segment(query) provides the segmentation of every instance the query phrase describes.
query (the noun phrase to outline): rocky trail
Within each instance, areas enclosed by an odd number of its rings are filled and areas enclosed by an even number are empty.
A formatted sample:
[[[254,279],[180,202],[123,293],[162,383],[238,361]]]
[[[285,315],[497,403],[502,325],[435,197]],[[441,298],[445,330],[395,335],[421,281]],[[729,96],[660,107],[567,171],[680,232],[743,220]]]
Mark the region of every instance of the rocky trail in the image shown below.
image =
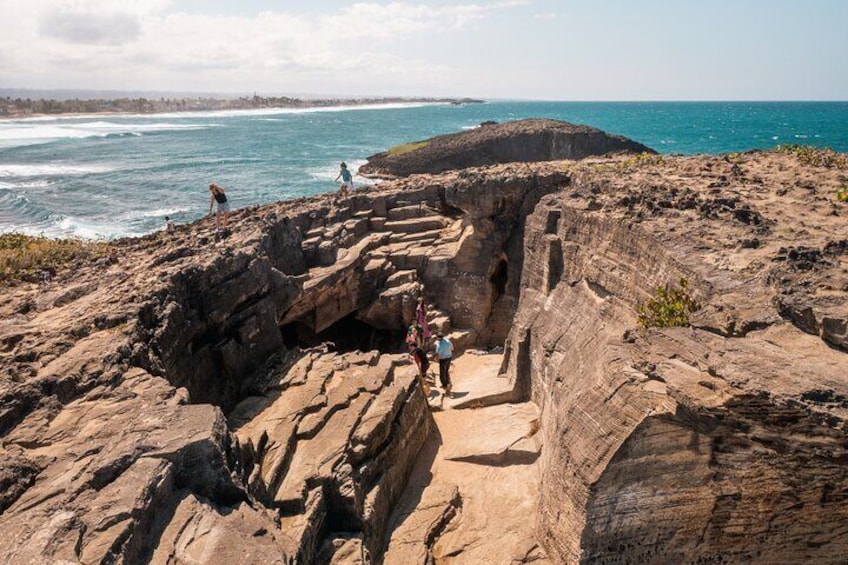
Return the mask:
[[[550,563],[534,538],[534,517],[538,504],[540,471],[537,463],[541,451],[538,407],[532,402],[511,404],[490,393],[495,389],[505,390],[509,386],[506,377],[499,374],[503,355],[479,355],[469,352],[454,361],[452,398],[445,399],[435,387],[431,390],[430,405],[434,411],[435,429],[415,464],[406,490],[394,514],[384,564],[401,565],[412,563],[442,563],[455,565],[489,563],[519,564],[524,563]]]

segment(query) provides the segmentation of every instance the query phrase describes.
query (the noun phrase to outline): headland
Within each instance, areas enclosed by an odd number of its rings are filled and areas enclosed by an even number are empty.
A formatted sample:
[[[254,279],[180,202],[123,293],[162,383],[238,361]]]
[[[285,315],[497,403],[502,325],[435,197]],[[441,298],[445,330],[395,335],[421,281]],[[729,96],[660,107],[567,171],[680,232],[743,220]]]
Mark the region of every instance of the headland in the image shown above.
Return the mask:
[[[115,241],[113,253],[78,263],[39,282],[6,286],[0,299],[0,438],[0,554],[7,562],[390,563],[498,563],[842,562],[848,548],[848,437],[848,255],[844,205],[835,197],[846,186],[846,155],[793,148],[716,156],[672,157],[643,152],[562,160],[541,151],[536,160],[403,176],[340,200],[329,195],[236,210],[228,237],[217,237],[210,219],[144,237]],[[451,337],[458,351],[454,395],[425,394],[408,355],[398,350],[419,295],[429,304],[428,324]],[[667,321],[682,312],[685,323]]]

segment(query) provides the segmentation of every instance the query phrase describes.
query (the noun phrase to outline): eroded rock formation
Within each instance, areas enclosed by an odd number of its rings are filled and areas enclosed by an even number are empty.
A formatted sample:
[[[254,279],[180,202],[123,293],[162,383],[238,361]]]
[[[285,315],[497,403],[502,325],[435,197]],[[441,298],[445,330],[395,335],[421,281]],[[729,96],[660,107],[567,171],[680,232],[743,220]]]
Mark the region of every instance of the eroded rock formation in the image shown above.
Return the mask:
[[[841,329],[845,323],[846,264],[840,254],[823,254],[846,235],[832,194],[843,176],[838,171],[801,169],[774,155],[756,154],[733,160],[688,159],[659,162],[640,171],[600,164],[575,171],[569,191],[546,197],[527,219],[521,302],[508,347],[510,378],[541,407],[544,443],[538,535],[557,562],[616,563],[723,562],[732,563],[840,563],[848,540],[843,534],[848,514],[845,355]],[[636,307],[654,288],[686,277],[702,305],[690,328],[636,330]],[[806,256],[788,251],[803,246]]]
[[[81,269],[47,285],[12,288],[3,298],[2,471],[4,489],[0,530],[10,533],[0,544],[0,554],[6,561],[165,562],[237,558],[242,561],[337,562],[336,552],[379,562],[391,513],[434,423],[405,353],[396,354],[419,294],[428,299],[432,329],[450,333],[459,348],[506,339],[508,314],[492,325],[493,310],[515,306],[502,300],[505,273],[521,271],[504,260],[506,247],[520,245],[522,218],[542,196],[569,182],[563,170],[528,171],[485,179],[458,174],[421,178],[357,196],[337,207],[325,197],[236,212],[231,237],[217,241],[207,223],[117,244],[120,258]]]
[[[832,193],[846,182],[843,170],[800,165],[791,154],[754,153],[724,158],[615,157],[582,161],[503,165],[395,180],[336,204],[324,196],[235,212],[230,237],[217,240],[208,221],[118,244],[118,258],[80,267],[53,281],[4,289],[0,303],[0,438],[0,557],[4,562],[303,563],[473,563],[508,555],[512,563],[837,562],[845,558],[848,509],[846,340],[846,234]],[[430,323],[463,347],[506,345],[503,365],[463,382],[471,394],[440,401],[434,418],[399,342],[421,293],[431,306]],[[683,278],[701,305],[688,328],[638,330],[636,306],[661,285]],[[491,518],[510,508],[520,508],[519,520]]]
[[[513,162],[535,162],[568,159],[581,159],[586,157],[614,153],[655,153],[652,149],[622,136],[608,134],[593,127],[548,119],[527,119],[501,123],[487,122],[472,130],[442,135],[429,139],[400,146],[391,150],[370,156],[367,163],[358,169],[362,174],[385,177],[394,177],[425,173],[439,173],[445,171]]]

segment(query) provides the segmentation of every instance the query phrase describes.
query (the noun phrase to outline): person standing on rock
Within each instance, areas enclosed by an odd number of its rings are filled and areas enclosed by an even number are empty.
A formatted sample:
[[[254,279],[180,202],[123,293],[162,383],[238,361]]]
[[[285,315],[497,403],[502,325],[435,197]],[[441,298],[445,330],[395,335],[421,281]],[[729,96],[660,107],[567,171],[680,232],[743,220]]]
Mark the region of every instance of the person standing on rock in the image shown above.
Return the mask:
[[[213,206],[217,201],[216,227],[216,231],[226,230],[228,221],[229,205],[225,192],[220,186],[213,182],[209,185],[210,197],[210,207],[209,214],[212,215]]]
[[[431,334],[426,319],[427,315],[427,309],[423,297],[419,297],[416,312],[416,322],[418,333],[418,346],[423,347],[430,342]]]
[[[452,360],[453,346],[450,340],[445,337],[440,331],[437,336],[437,340],[435,343],[435,353],[439,363],[439,374],[440,382],[444,390],[445,394],[449,396],[451,392],[450,365]]]
[[[340,171],[335,180],[337,183],[341,177],[342,181],[339,192],[339,197],[344,197],[349,195],[349,190],[354,188],[353,187],[352,173],[348,170],[346,163],[342,162],[340,165]]]

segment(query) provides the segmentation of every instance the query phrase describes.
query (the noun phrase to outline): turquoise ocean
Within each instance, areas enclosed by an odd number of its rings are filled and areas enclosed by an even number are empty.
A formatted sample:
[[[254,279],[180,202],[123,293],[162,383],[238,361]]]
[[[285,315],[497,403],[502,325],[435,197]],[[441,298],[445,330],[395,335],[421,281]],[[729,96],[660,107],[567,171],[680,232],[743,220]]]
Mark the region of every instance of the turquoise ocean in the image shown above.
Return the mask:
[[[339,163],[344,160],[355,170],[370,155],[402,143],[474,127],[486,120],[504,121],[532,117],[547,117],[588,125],[632,138],[666,154],[726,153],[796,143],[848,151],[848,102],[502,102],[460,105],[394,105],[375,107],[182,113],[135,116],[84,116],[0,121],[0,232],[18,231],[35,235],[105,238],[144,234],[163,227],[165,215],[180,223],[195,220],[208,212],[208,184],[213,180],[225,188],[234,208],[333,191]]]

